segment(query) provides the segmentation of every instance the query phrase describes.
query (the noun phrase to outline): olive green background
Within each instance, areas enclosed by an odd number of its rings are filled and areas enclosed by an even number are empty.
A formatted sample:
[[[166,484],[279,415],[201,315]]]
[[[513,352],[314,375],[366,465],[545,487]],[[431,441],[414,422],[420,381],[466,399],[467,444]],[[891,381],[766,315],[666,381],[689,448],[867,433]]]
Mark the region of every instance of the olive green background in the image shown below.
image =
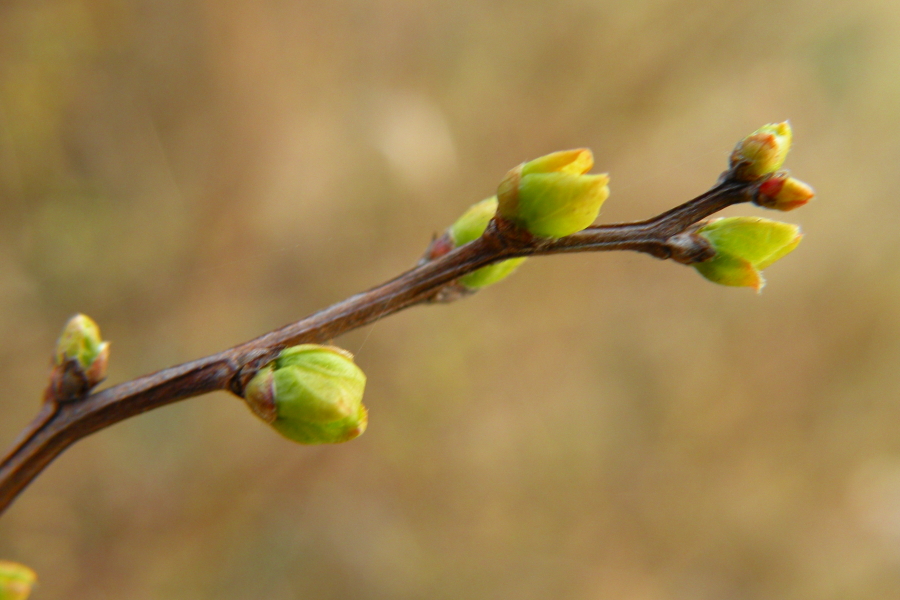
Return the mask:
[[[900,597],[900,198],[900,3],[883,1],[561,1],[8,0],[0,4],[0,441],[5,448],[36,412],[55,338],[68,316],[80,310],[94,317],[111,343],[111,384],[232,346],[386,280],[413,265],[430,240],[474,202],[490,195],[510,166],[553,150],[588,146],[613,179],[602,222],[647,218],[708,189],[720,173],[735,142],[764,123],[790,118],[796,139],[786,166],[819,192],[813,204],[785,216],[742,205],[727,213],[763,215],[801,224],[807,237],[794,254],[769,269],[764,293],[714,286],[684,266],[624,253],[533,258],[507,281],[453,305],[416,308],[339,339],[368,374],[369,431],[356,441],[334,447],[303,447],[286,442],[225,393],[194,399],[122,423],[79,443],[55,462],[0,520],[0,557],[28,563],[42,579],[33,599],[322,599],[879,600]]]

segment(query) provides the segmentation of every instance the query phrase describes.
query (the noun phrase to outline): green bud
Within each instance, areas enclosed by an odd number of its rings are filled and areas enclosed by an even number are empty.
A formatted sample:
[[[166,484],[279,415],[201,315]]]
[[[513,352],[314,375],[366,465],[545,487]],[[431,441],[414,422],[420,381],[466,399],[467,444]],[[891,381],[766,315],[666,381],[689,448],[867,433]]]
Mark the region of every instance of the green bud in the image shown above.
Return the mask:
[[[593,157],[590,149],[577,149],[553,153],[522,164],[511,170],[498,187],[498,215],[538,237],[560,238],[580,231],[592,224],[609,194],[608,174],[590,175],[585,174],[593,165]]]
[[[76,361],[83,370],[87,371],[93,368],[100,362],[104,365],[108,357],[108,343],[102,340],[97,324],[84,314],[77,314],[68,321],[58,341],[56,351],[56,365],[62,365],[69,361]]]
[[[491,219],[497,211],[497,198],[495,196],[481,201],[471,206],[448,230],[451,239],[455,247],[461,246],[477,239],[484,233]]]
[[[252,411],[286,437],[297,442],[307,444],[338,443],[351,440],[363,433],[367,425],[367,411],[361,403],[366,380],[364,373],[356,366],[350,353],[337,347],[306,344],[284,349],[273,362],[259,370],[246,386],[244,397]]]
[[[109,355],[109,343],[102,340],[98,327],[94,321],[85,315],[77,314],[68,321],[57,343],[54,359],[54,366],[45,398],[61,401],[68,401],[82,397],[98,384],[105,379]]]
[[[698,234],[708,240],[716,252],[715,256],[708,261],[694,264],[694,268],[704,277],[711,281],[724,285],[750,287],[758,291],[764,286],[765,282],[760,271],[789,253],[800,243],[802,236],[798,226],[754,217],[731,217],[712,221],[698,230]]]
[[[767,124],[739,142],[731,154],[730,163],[734,178],[746,181],[751,181],[775,172],[782,167],[792,142],[792,131],[789,123],[785,121],[777,124]]]
[[[33,570],[23,565],[8,561],[0,561],[0,600],[25,600],[30,595],[32,588],[36,581],[36,575]]]
[[[480,237],[497,211],[498,202],[496,196],[484,200],[470,207],[448,230],[448,236],[454,248],[464,245]],[[470,289],[478,289],[497,282],[512,274],[526,258],[515,258],[486,266],[460,278],[460,283]]]

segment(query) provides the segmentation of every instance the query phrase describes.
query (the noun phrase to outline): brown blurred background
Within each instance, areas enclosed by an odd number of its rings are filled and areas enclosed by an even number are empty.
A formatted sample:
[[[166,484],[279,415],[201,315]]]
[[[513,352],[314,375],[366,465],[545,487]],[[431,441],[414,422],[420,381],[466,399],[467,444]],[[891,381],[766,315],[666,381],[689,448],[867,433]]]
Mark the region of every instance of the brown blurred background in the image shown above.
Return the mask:
[[[491,194],[507,168],[548,151],[587,145],[613,180],[603,222],[645,218],[698,194],[715,181],[734,142],[764,123],[790,118],[796,138],[787,166],[819,192],[812,206],[778,218],[802,224],[807,237],[796,253],[770,269],[764,294],[709,285],[691,269],[638,255],[598,254],[532,259],[515,277],[460,303],[411,310],[340,339],[368,374],[369,431],[353,443],[331,447],[292,446],[225,393],[189,400],[105,430],[69,449],[0,520],[0,557],[28,563],[42,578],[34,599],[589,599],[630,600],[883,599],[900,597],[900,249],[896,232],[900,218],[900,3],[874,0],[761,2],[564,0],[557,2],[191,0],[6,0],[0,8],[0,445],[6,447],[35,413],[55,338],[67,317],[81,310],[96,319],[112,345],[111,384],[232,346],[379,283],[411,266],[431,239],[472,203]],[[731,214],[765,214],[742,205]]]

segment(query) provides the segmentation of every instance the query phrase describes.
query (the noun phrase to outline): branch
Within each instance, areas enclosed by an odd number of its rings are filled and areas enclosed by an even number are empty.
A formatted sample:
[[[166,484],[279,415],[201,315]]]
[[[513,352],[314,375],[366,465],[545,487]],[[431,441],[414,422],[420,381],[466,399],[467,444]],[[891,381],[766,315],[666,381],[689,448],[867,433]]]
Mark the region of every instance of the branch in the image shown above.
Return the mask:
[[[687,264],[705,261],[716,254],[707,241],[694,233],[700,221],[730,205],[755,200],[760,181],[738,181],[725,177],[708,192],[647,221],[591,227],[560,239],[538,238],[497,217],[481,237],[436,259],[423,259],[419,265],[385,284],[356,295],[301,320],[214,355],[163,370],[94,393],[67,399],[49,396],[37,418],[22,433],[0,465],[0,515],[26,486],[58,455],[77,440],[123,420],[178,401],[219,390],[227,390],[241,397],[246,384],[260,368],[275,358],[283,348],[302,343],[321,343],[417,304],[452,300],[465,295],[454,282],[460,277],[492,263],[515,257],[594,251],[631,250]]]

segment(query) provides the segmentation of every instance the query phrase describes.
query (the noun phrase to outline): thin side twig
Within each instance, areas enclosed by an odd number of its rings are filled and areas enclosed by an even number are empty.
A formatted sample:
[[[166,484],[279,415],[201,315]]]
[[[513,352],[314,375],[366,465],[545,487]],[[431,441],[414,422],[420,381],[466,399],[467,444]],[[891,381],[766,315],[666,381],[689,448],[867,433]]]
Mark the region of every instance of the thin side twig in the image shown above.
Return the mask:
[[[488,264],[513,257],[594,251],[630,250],[689,264],[709,259],[715,254],[707,242],[694,232],[699,222],[728,206],[752,200],[758,184],[723,179],[706,193],[647,221],[590,227],[570,236],[554,240],[536,238],[496,218],[482,237],[433,260],[428,260],[384,284],[354,296],[296,322],[219,353],[128,381],[68,402],[48,401],[39,415],[21,435],[0,464],[0,514],[56,456],[79,439],[128,418],[188,398],[224,389],[240,396],[248,380],[285,347],[302,343],[322,343],[416,304],[434,301],[458,278]]]

